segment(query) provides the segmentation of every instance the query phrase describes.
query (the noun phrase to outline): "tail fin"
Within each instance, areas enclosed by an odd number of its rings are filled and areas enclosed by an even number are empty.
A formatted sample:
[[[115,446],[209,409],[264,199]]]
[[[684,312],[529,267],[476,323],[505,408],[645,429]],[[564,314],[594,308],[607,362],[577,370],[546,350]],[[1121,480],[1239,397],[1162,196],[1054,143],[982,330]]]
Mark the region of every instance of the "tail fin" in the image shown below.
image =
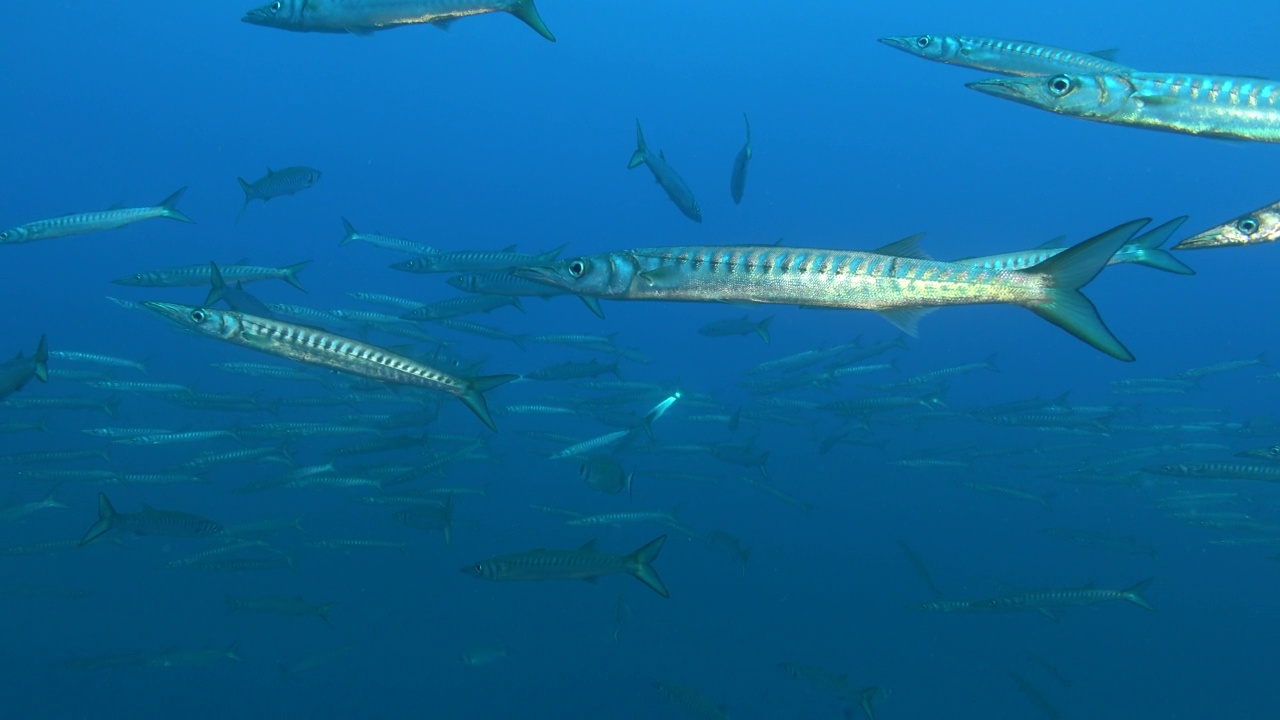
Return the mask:
[[[1126,600],[1144,609],[1155,612],[1155,608],[1143,597],[1142,593],[1146,591],[1153,581],[1154,578],[1148,578],[1122,591],[1121,596]]]
[[[1047,276],[1046,302],[1024,306],[1097,349],[1122,361],[1134,361],[1134,356],[1110,331],[1100,317],[1095,306],[1079,290],[1093,280],[1108,263],[1113,255],[1128,243],[1133,234],[1150,220],[1142,219],[1126,223],[1076,245],[1042,263],[1017,272]]]
[[[556,39],[541,19],[533,0],[517,0],[507,11],[530,27],[540,35],[550,41],[555,43]]]
[[[79,545],[83,546],[101,537],[112,530],[118,514],[104,493],[99,493],[99,500],[98,519],[80,540]]]
[[[230,645],[224,652],[225,657],[230,660],[237,662],[243,662],[243,658],[238,653],[239,641],[237,640]]]
[[[357,233],[357,231],[351,223],[345,217],[340,219],[343,223],[345,234],[344,238],[340,242],[340,246],[345,246],[354,240]]]
[[[1195,271],[1161,247],[1181,226],[1188,217],[1182,216],[1161,225],[1132,240],[1131,244],[1136,250],[1133,254],[1133,263],[1172,273],[1186,275],[1194,275]]]
[[[336,604],[337,603],[327,603],[320,605],[317,609],[317,613],[321,619],[325,621],[330,627],[334,627],[329,614]]]
[[[194,223],[194,221],[177,209],[176,204],[188,188],[183,187],[173,193],[158,204],[156,208],[160,210],[163,217],[165,217],[186,223]]]
[[[749,146],[751,142],[751,131],[749,121],[745,112],[743,115],[746,134],[746,142]]]
[[[656,538],[632,553],[626,558],[629,571],[634,577],[664,598],[670,598],[669,593],[664,583],[651,564],[658,556],[667,538],[666,534]]]
[[[767,345],[771,344],[771,338],[769,330],[769,327],[774,318],[771,316],[765,318],[758,323],[755,331],[764,342]]]
[[[628,169],[633,169],[644,164],[648,154],[647,147],[638,118],[636,124],[637,148],[633,153],[628,164]]]
[[[491,430],[496,431],[496,426],[493,421],[484,398],[483,393],[498,386],[517,379],[519,375],[506,374],[498,375],[473,377],[465,381],[465,390],[457,397]]]
[[[620,361],[616,360],[608,366],[608,370],[620,380],[626,380],[621,373],[619,365]]]
[[[211,306],[223,299],[227,288],[225,281],[216,263],[210,262],[211,276],[211,288],[203,304],[207,307]]]
[[[985,358],[982,364],[986,369],[996,372],[999,372],[999,368],[995,365],[996,354],[993,353]]]
[[[241,177],[237,177],[237,180],[245,196],[242,206],[237,216],[236,221],[238,223],[242,219],[243,215],[246,210],[248,205],[252,198],[252,186]]]
[[[32,359],[33,365],[33,375],[42,382],[47,383],[49,378],[47,364],[48,359],[47,336],[43,334],[42,335]]]
[[[303,286],[296,275],[313,261],[308,260],[282,268],[283,274],[281,279],[303,292],[307,292],[306,288]]]

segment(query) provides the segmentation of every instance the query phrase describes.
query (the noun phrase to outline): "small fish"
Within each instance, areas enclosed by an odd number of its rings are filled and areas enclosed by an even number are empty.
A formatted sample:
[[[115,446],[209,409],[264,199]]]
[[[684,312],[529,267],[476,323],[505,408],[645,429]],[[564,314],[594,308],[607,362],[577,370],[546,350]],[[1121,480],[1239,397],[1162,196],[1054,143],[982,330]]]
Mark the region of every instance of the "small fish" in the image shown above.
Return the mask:
[[[698,223],[702,222],[701,210],[690,188],[680,175],[668,164],[662,152],[655,156],[648,149],[638,119],[636,125],[637,147],[628,164],[628,169],[633,169],[642,165],[648,167],[656,181],[672,201],[685,216]]]
[[[22,389],[33,377],[47,384],[49,377],[47,363],[49,355],[46,336],[42,334],[36,350],[30,358],[26,357],[20,352],[13,358],[4,362],[0,362],[0,400]]]
[[[121,285],[141,287],[175,287],[212,285],[212,270],[209,263],[200,264],[152,270],[114,279],[112,282]],[[307,292],[296,275],[312,261],[309,260],[279,268],[247,265],[244,261],[233,264],[224,264],[219,266],[219,270],[225,282],[240,284],[244,283],[274,279],[282,280],[304,292]]]
[[[357,241],[381,248],[416,255],[423,255],[439,252],[435,248],[401,238],[387,236],[376,233],[361,233],[345,218],[341,218],[344,228],[345,234],[339,245],[344,246]]]
[[[698,691],[692,688],[654,680],[652,684],[659,695],[684,711],[691,720],[728,720],[729,712],[726,706],[717,704]]]
[[[743,196],[749,163],[752,157],[751,135],[750,124],[744,112],[744,122],[746,130],[746,141],[735,158],[730,180],[730,191],[735,204],[740,204]]]
[[[268,167],[266,175],[251,183],[238,176],[237,180],[245,196],[237,221],[241,219],[250,202],[257,199],[267,202],[272,198],[294,194],[313,186],[321,178],[321,171],[303,166],[289,166],[276,171]],[[278,8],[280,3],[273,3]]]
[[[507,657],[509,653],[507,648],[503,645],[478,644],[468,648],[460,655],[460,662],[469,667],[477,667],[491,664]]]
[[[222,533],[222,526],[212,520],[186,512],[158,510],[145,504],[142,511],[133,513],[117,512],[105,494],[99,493],[98,519],[80,540],[79,545],[83,546],[98,539],[111,532],[124,531],[140,535],[179,537],[205,537]]]
[[[506,12],[523,22],[547,40],[554,42],[555,38],[540,17],[532,0],[278,0],[247,12],[242,21],[246,23],[298,32],[347,33],[365,35],[380,30],[413,24],[432,24],[442,29],[459,18],[485,13]]]
[[[1112,62],[1113,51],[1078,52],[1027,41],[957,35],[916,35],[879,38],[879,42],[912,55],[932,61],[1015,76],[1047,76],[1063,72],[1120,73],[1133,72],[1132,68]]]
[[[494,557],[463,568],[462,572],[481,578],[500,581],[524,580],[529,581],[578,579],[592,582],[598,577],[614,574],[629,574],[663,597],[669,599],[669,592],[651,564],[658,556],[667,537],[663,534],[628,555],[613,555],[599,552],[595,539],[574,550],[556,550],[538,549],[517,554]]]
[[[762,339],[766,345],[771,343],[769,327],[773,320],[772,315],[757,322],[752,322],[746,314],[739,318],[734,318],[711,322],[698,329],[699,334],[709,337],[742,336],[754,333]]]
[[[593,490],[606,494],[616,494],[625,489],[631,497],[634,472],[629,473],[624,470],[618,461],[610,455],[588,455],[583,461],[579,469],[579,476],[587,486]]]
[[[134,208],[117,208],[98,212],[80,213],[27,223],[0,232],[0,244],[15,244],[121,228],[140,221],[156,218],[167,218],[186,223],[195,222],[176,208],[176,204],[185,191],[185,187],[178,190],[155,206]]]

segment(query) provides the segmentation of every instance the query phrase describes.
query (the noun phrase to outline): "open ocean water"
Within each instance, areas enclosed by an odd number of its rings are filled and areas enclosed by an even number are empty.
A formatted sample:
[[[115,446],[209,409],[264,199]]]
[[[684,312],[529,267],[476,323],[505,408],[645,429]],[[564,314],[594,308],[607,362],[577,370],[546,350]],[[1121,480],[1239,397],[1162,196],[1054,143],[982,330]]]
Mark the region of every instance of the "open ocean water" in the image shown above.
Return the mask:
[[[1002,304],[944,308],[923,319],[914,338],[869,312],[739,304],[602,301],[603,320],[570,295],[460,318],[515,337],[502,340],[421,322],[370,322],[317,314],[300,323],[382,347],[459,375],[527,374],[570,361],[618,364],[595,378],[512,381],[485,392],[497,433],[448,394],[381,385],[193,335],[158,316],[107,299],[201,304],[209,286],[137,287],[112,280],[184,265],[305,266],[298,289],[276,279],[243,285],[263,303],[401,314],[347,295],[374,292],[424,303],[463,296],[440,275],[390,269],[412,256],[345,238],[344,224],[449,251],[561,252],[565,259],[639,247],[752,244],[868,251],[917,232],[925,252],[946,260],[1030,249],[1060,235],[1073,244],[1132,219],[1190,217],[1170,243],[1277,200],[1272,147],[1083,122],[988,97],[964,87],[992,73],[923,61],[875,42],[885,36],[943,32],[1026,39],[1087,52],[1117,48],[1116,61],[1147,69],[1280,77],[1257,1],[1161,8],[1142,2],[866,4],[825,2],[537,2],[554,44],[504,12],[360,35],[288,32],[239,22],[252,3],[7,2],[0,9],[0,226],[155,202],[186,186],[178,206],[195,224],[157,218],[116,230],[3,246],[3,355],[20,374],[45,333],[49,382],[32,378],[0,403],[0,600],[7,627],[0,659],[0,716],[16,718],[843,718],[1275,718],[1280,614],[1280,465],[1236,454],[1280,443],[1272,246],[1175,252],[1195,276],[1113,265],[1083,290],[1137,362],[1117,362],[1022,309]],[[512,556],[612,563],[598,579],[495,583],[484,560]],[[628,170],[637,124],[697,197],[702,222],[683,216],[644,167]],[[310,188],[243,208],[239,184],[291,166],[320,171]],[[589,455],[551,459],[568,445],[629,428],[677,390],[681,396],[651,426]],[[626,575],[637,566],[598,555],[623,556],[666,535],[653,566],[670,599]],[[100,435],[140,428],[162,433],[224,431],[207,440],[128,443]],[[748,116],[753,150],[741,204],[730,197],[730,174]],[[746,315],[769,331],[711,338],[699,328]],[[243,376],[214,364],[265,363],[310,379]],[[761,363],[828,349],[819,364],[756,373]],[[537,341],[534,335],[595,335],[611,352]],[[262,458],[184,466],[200,453],[257,449]],[[67,358],[67,350],[137,361],[146,371]],[[123,519],[93,538],[102,493]],[[583,480],[602,481],[634,476],[630,491],[600,492]],[[643,511],[653,516],[570,524],[576,517]],[[849,411],[842,401],[894,405]]]

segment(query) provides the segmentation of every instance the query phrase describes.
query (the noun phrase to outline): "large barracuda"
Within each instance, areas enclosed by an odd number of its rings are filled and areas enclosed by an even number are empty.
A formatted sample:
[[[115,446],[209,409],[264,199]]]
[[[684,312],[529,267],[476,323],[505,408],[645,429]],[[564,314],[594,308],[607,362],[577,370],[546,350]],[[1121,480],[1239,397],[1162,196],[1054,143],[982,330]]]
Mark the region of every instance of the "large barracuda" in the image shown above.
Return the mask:
[[[1167,222],[1134,238],[1113,255],[1109,262],[1110,265],[1131,263],[1141,265],[1176,274],[1191,275],[1195,274],[1194,270],[1174,257],[1161,247],[1188,218],[1183,216]],[[1046,244],[1032,250],[988,256],[965,258],[956,262],[967,262],[993,269],[1021,270],[1039,264],[1065,250],[1055,239]]]
[[[485,579],[501,581],[525,580],[530,581],[579,579],[591,581],[604,575],[629,574],[666,599],[670,594],[651,564],[657,557],[667,538],[663,534],[628,555],[613,555],[600,552],[593,540],[575,550],[556,550],[540,549],[509,555],[494,557],[463,568],[462,572]]]
[[[191,219],[177,209],[176,204],[185,191],[185,187],[178,190],[155,206],[131,208],[116,208],[95,212],[79,213],[43,220],[35,221],[0,231],[0,244],[16,244],[122,228],[133,223],[156,218],[167,218],[186,223],[194,223]]]
[[[172,537],[203,537],[220,534],[223,526],[211,520],[186,512],[159,510],[145,505],[142,511],[131,513],[118,513],[104,493],[99,493],[98,519],[80,540],[79,545],[83,546],[111,532],[122,531],[136,534]]]
[[[21,389],[34,377],[47,384],[49,375],[47,366],[48,354],[46,336],[42,335],[36,351],[31,357],[27,357],[21,352],[13,358],[4,362],[0,362],[0,400]]]
[[[163,302],[145,302],[143,306],[184,327],[208,336],[269,354],[308,364],[321,366],[389,383],[421,387],[446,392],[458,398],[490,428],[496,430],[482,393],[519,377],[515,375],[498,375],[467,378],[454,376],[412,359],[360,341],[332,334],[310,327],[296,325],[242,313]]]
[[[684,215],[695,222],[701,223],[702,217],[699,205],[692,191],[683,179],[666,160],[664,153],[652,154],[648,148],[638,119],[636,123],[637,146],[628,163],[628,169],[633,169],[642,165],[646,166],[654,176],[655,180]],[[745,161],[743,167],[743,181],[745,184]]]
[[[1097,122],[1210,137],[1280,143],[1280,81],[1244,77],[1151,73],[1133,71],[1128,73],[1067,73],[1044,77],[991,79],[967,84],[971,88],[990,95],[1060,114]]]
[[[939,306],[1003,303],[1023,306],[1106,354],[1128,362],[1135,359],[1105,325],[1091,302],[1078,291],[1092,280],[1148,220],[1128,222],[1070,248],[1040,264],[1024,270],[992,270],[964,262],[954,263],[932,260],[898,246],[892,249],[915,256],[868,252],[762,246],[714,246],[632,249],[519,269],[518,273],[586,295],[610,299],[772,303],[827,308],[875,310],[909,333],[924,313]]]
[[[1180,241],[1171,249],[1180,250],[1201,249],[1273,242],[1280,238],[1280,202],[1275,202]]]
[[[1127,73],[1134,69],[1112,61],[1113,51],[1078,52],[1028,41],[958,35],[916,35],[879,38],[879,42],[921,58],[947,64],[1016,76],[1046,76],[1064,72],[1109,73]]]
[[[432,24],[442,28],[454,20],[474,15],[504,11],[516,17],[546,39],[554,42],[555,38],[540,17],[533,0],[277,0],[247,12],[242,19],[246,23],[292,31],[364,34],[409,24]]]

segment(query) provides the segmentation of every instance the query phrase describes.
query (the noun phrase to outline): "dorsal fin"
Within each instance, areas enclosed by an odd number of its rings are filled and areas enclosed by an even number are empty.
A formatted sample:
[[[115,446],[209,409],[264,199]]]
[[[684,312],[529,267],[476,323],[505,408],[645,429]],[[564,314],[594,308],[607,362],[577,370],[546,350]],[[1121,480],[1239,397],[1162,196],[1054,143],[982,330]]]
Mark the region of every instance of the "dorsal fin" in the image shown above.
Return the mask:
[[[1117,48],[1111,48],[1091,51],[1087,54],[1098,58],[1110,61],[1115,61],[1118,50]]]
[[[1057,249],[1066,247],[1066,235],[1060,235],[1037,246],[1036,249]]]
[[[932,260],[932,258],[919,247],[919,240],[924,237],[924,233],[918,233],[880,247],[872,251],[877,254],[923,260]]]

